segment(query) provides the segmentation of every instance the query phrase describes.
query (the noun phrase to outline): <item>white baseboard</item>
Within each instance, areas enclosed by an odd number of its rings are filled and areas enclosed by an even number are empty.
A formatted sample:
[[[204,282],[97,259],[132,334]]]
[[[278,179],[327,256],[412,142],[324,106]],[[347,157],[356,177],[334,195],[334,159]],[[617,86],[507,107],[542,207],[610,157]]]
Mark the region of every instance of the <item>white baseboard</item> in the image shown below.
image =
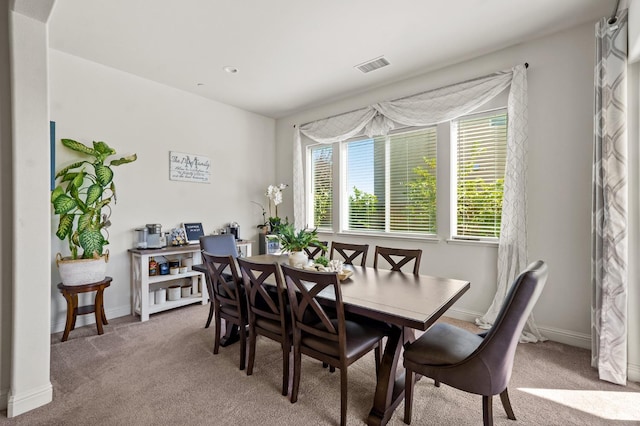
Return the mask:
[[[480,317],[484,314],[465,310],[457,308],[449,308],[444,315],[444,316],[468,322],[475,322],[475,319]]]
[[[7,417],[11,418],[19,415],[49,403],[52,401],[53,392],[53,388],[50,382],[49,383],[38,388],[32,389],[19,395],[13,395],[9,393],[7,408]]]
[[[105,312],[107,319],[116,318],[129,315],[131,314],[131,308],[130,304],[125,306],[122,306],[105,310]],[[95,324],[95,315],[91,314],[77,316],[76,323],[76,327],[80,327],[88,325]],[[51,327],[51,334],[60,332],[64,331],[66,322],[66,316],[61,320],[56,322],[52,322]]]
[[[591,349],[591,335],[566,330],[549,327],[538,326],[541,333],[549,340],[585,349]]]
[[[591,349],[591,336],[572,331],[548,327],[538,326],[539,329],[543,336],[552,341],[561,343],[576,347],[587,349]],[[475,319],[482,317],[482,313],[475,312],[456,308],[450,308],[445,315],[452,318],[470,322],[475,322]]]
[[[640,383],[640,365],[636,364],[628,364],[627,375],[628,375],[627,380],[633,382]]]

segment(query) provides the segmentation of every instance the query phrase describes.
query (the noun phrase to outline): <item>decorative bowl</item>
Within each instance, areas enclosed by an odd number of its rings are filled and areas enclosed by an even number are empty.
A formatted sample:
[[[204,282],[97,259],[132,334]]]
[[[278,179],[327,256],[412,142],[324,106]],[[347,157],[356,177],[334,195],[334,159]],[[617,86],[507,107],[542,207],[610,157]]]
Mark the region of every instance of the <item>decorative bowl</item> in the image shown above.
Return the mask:
[[[353,271],[345,269],[342,270],[342,271],[338,273],[338,277],[340,281],[343,281],[349,278],[353,273]]]

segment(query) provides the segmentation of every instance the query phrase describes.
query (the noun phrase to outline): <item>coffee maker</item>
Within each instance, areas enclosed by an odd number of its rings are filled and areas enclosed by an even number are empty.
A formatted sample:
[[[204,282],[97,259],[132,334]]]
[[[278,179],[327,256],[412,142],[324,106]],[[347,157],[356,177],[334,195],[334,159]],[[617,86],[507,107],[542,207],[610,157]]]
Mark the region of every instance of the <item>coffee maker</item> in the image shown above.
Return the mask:
[[[146,228],[148,229],[147,246],[149,248],[161,248],[166,247],[166,238],[162,230],[162,224],[146,224]]]
[[[139,228],[135,229],[137,237],[136,248],[142,249],[151,248],[161,248],[166,247],[166,237],[162,231],[162,227],[161,224],[146,224],[145,228]]]
[[[235,239],[238,240],[240,239],[240,230],[239,232],[240,227],[238,223],[236,222],[231,222],[227,227],[227,232],[233,235],[234,235]]]

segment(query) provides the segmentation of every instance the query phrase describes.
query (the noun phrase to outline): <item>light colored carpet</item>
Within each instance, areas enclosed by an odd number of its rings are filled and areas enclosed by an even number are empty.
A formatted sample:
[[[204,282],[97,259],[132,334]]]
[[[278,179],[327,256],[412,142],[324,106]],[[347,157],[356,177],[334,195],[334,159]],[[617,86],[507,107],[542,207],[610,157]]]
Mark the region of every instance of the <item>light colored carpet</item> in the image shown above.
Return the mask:
[[[217,356],[212,353],[213,329],[203,329],[209,306],[193,305],[152,316],[150,321],[142,323],[132,316],[112,320],[101,337],[96,335],[95,325],[72,331],[68,342],[60,343],[61,334],[52,335],[51,352],[51,378],[54,389],[54,399],[52,403],[12,419],[6,419],[6,411],[0,415],[0,425],[15,425],[319,425],[339,423],[339,373],[332,374],[318,362],[303,356],[302,375],[298,402],[294,404],[280,394],[281,378],[281,352],[278,344],[262,337],[258,341],[256,361],[253,377],[238,369],[239,345],[222,348]],[[608,425],[638,424],[640,420],[640,386],[633,384],[623,387],[599,381],[596,372],[589,365],[589,351],[551,342],[519,345],[509,391],[517,422],[508,421],[498,398],[494,398],[494,420],[496,425]],[[423,379],[416,384],[412,425],[482,425],[481,397],[461,392],[447,386],[436,388],[431,380]],[[373,353],[349,367],[349,391],[348,424],[364,424],[370,408],[375,384]],[[403,425],[403,406],[402,402],[388,424]],[[474,330],[473,324],[446,319],[457,325]]]

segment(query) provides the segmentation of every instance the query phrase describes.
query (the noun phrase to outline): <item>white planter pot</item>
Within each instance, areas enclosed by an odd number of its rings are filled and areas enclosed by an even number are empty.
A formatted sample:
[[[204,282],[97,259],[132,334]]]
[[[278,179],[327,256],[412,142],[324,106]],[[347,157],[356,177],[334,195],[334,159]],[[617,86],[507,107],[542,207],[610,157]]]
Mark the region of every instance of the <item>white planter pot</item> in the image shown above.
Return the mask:
[[[301,268],[305,266],[308,262],[308,258],[305,252],[303,251],[299,251],[297,252],[291,252],[289,255],[289,265],[295,267]]]
[[[69,257],[63,258],[60,253],[57,254],[56,261],[63,284],[69,286],[80,285],[99,282],[105,279],[106,275],[106,268],[109,256],[108,253],[96,259],[79,259],[73,260]]]

